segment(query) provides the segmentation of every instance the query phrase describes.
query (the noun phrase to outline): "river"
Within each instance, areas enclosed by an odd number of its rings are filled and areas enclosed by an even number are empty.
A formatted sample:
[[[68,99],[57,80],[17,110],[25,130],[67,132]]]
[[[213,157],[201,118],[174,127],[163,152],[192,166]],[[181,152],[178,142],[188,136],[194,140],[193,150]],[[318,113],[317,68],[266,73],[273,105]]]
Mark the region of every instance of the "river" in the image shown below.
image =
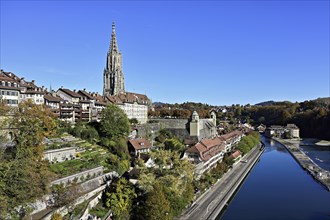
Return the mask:
[[[260,160],[251,171],[249,175],[245,180],[241,187],[229,204],[226,210],[218,216],[218,219],[227,220],[238,220],[245,219],[258,220],[256,219],[268,220],[272,219],[277,220],[288,219],[292,220],[315,219],[319,220],[330,219],[330,192],[326,190],[323,186],[314,180],[312,176],[305,171],[300,166],[285,148],[283,145],[262,136],[262,140],[266,146],[264,153],[261,155]]]

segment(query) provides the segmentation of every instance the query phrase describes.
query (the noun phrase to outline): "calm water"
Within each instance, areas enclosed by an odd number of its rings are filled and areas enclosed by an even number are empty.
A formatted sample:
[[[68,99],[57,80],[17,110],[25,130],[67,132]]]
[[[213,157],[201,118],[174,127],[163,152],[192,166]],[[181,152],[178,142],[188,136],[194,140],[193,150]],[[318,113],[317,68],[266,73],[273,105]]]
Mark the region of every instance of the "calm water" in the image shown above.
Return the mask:
[[[330,193],[323,186],[318,183],[305,171],[304,171],[283,146],[267,138],[262,137],[263,142],[266,144],[266,148],[258,163],[255,166],[229,205],[227,209],[220,218],[225,220],[238,219],[249,219],[254,220],[258,219],[267,220],[272,219],[276,220],[289,219],[295,219],[299,220],[308,219],[330,219]]]

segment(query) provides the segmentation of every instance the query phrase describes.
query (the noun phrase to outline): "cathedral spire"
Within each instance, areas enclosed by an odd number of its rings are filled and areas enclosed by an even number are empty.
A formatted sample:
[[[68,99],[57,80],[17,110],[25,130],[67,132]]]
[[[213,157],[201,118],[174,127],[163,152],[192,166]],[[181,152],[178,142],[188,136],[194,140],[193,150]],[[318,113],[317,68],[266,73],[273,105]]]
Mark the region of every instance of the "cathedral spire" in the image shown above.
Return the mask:
[[[110,44],[109,53],[113,52],[117,52],[119,51],[118,48],[116,37],[115,27],[115,23],[113,21],[112,24],[112,29],[111,40]]]

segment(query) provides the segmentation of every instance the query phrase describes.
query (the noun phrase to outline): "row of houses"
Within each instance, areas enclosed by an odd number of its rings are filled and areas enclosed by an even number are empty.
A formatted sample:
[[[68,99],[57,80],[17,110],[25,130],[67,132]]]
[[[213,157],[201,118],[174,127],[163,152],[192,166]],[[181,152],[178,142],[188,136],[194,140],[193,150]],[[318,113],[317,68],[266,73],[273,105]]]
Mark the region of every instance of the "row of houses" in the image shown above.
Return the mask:
[[[183,158],[186,158],[195,165],[195,175],[197,179],[205,172],[211,169],[216,166],[218,162],[221,162],[225,154],[233,151],[234,147],[241,139],[244,135],[243,131],[236,130],[226,134],[209,139],[204,139],[200,141],[196,144],[185,151]],[[236,152],[234,156],[237,157],[238,152]]]
[[[244,135],[243,131],[235,130],[235,131],[219,136],[212,138],[206,138],[201,140],[197,143],[185,151],[183,158],[187,158],[191,163],[195,165],[195,175],[197,179],[205,172],[215,167],[217,163],[222,161],[224,155],[233,151],[234,147],[241,139]],[[133,139],[129,140],[128,144],[128,148],[132,155],[133,156],[138,156],[149,153],[153,147],[148,140],[139,138],[140,139]],[[240,158],[240,152],[238,151],[233,153],[233,158],[235,159]]]
[[[28,82],[23,78],[19,77],[13,73],[0,70],[0,100],[15,108],[20,102],[31,99],[34,104],[45,104],[60,120],[74,123],[80,121],[99,121],[100,119],[102,110],[109,104],[114,104],[120,107],[127,115],[129,119],[135,118],[142,124],[147,122],[148,107],[151,105],[150,101],[146,95],[126,92],[111,96],[102,96],[98,93],[85,91],[86,89],[76,91],[61,87],[56,91],[48,91],[43,87],[36,86],[35,81]]]

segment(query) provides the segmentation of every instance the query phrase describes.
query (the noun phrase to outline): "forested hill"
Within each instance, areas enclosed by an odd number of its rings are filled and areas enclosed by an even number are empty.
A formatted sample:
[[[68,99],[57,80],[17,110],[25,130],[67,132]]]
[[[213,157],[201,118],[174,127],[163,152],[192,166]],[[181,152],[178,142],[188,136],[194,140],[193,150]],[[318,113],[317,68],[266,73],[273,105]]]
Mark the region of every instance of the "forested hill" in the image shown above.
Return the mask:
[[[314,100],[301,102],[300,103],[278,102],[268,106],[253,106],[245,111],[242,111],[242,115],[244,118],[248,117],[255,124],[262,123],[268,126],[271,125],[284,125],[288,123],[293,123],[297,125],[300,129],[301,137],[305,137],[325,139],[330,140],[330,115],[329,102],[329,98],[328,98]]]
[[[156,118],[161,117],[189,118],[193,110],[196,110],[199,114],[201,118],[209,117],[209,112],[212,108],[217,111],[218,121],[226,120],[233,124],[239,122],[248,122],[254,125],[262,123],[268,126],[273,125],[285,125],[288,123],[295,123],[300,129],[301,137],[319,138],[322,139],[330,140],[330,98],[326,97],[308,101],[300,102],[301,103],[285,101],[280,102],[270,101],[264,102],[257,105],[235,105],[219,107],[220,106],[211,106],[206,104],[189,102],[181,104],[164,104],[156,106],[155,107],[154,111],[149,111],[149,116]]]

